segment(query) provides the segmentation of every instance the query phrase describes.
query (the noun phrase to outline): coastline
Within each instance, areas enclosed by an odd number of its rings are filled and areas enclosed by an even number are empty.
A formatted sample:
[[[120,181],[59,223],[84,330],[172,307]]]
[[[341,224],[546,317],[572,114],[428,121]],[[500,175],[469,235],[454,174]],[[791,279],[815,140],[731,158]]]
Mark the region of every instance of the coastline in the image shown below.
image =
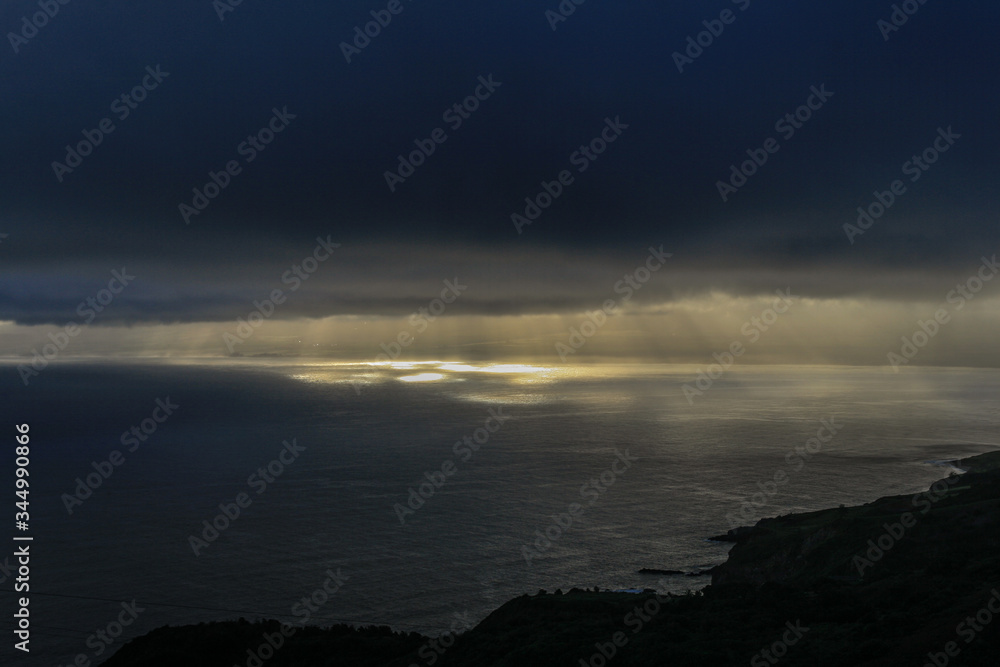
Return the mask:
[[[615,658],[615,665],[644,665],[670,655],[670,664],[770,664],[761,651],[786,651],[781,664],[846,665],[920,664],[950,648],[962,661],[953,664],[993,664],[1000,649],[999,622],[975,631],[961,619],[987,605],[1000,582],[1000,450],[950,462],[955,471],[915,495],[885,496],[867,504],[768,518],[730,532],[734,544],[726,561],[711,570],[712,584],[687,595],[573,590],[523,595],[508,601],[467,632],[436,638],[372,627],[306,628],[279,642],[282,627],[276,621],[248,622],[244,620],[159,629],[129,642],[103,664],[112,667],[167,664],[260,666],[304,665],[327,664],[323,656],[340,655],[346,664],[371,665],[592,665]],[[259,650],[280,643],[274,651]]]

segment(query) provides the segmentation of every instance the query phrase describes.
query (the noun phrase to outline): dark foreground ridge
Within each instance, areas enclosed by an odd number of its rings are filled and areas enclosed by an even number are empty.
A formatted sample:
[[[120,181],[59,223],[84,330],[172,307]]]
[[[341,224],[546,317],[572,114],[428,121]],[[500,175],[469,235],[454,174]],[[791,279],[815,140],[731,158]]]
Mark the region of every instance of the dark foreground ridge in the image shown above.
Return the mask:
[[[361,665],[400,667],[498,666],[597,667],[665,665],[808,665],[812,667],[877,665],[994,666],[1000,664],[1000,451],[959,461],[967,473],[936,482],[928,491],[911,496],[886,497],[859,507],[833,509],[761,520],[751,529],[738,532],[727,562],[713,570],[712,584],[699,593],[678,596],[580,591],[522,596],[504,604],[445,650],[417,633],[397,633],[385,627],[306,629],[298,631],[265,661],[247,661],[268,636],[281,631],[277,621],[250,623],[245,620],[162,628],[127,643],[105,666],[262,667]]]

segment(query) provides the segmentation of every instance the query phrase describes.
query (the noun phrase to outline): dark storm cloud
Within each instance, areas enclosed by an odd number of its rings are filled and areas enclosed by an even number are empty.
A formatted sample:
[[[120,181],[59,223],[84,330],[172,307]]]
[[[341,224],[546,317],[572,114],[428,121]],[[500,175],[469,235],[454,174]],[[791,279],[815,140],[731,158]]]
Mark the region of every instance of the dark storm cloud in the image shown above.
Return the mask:
[[[460,286],[461,299],[447,311],[452,315],[565,315],[599,308],[606,299],[622,299],[626,277],[645,264],[652,248],[555,250],[508,247],[500,251],[468,245],[419,246],[395,244],[342,245],[318,263],[311,259],[318,240],[305,238],[299,244],[204,244],[181,264],[166,253],[162,260],[145,254],[137,262],[113,264],[96,262],[34,267],[26,261],[0,297],[0,319],[30,325],[75,323],[105,325],[234,321],[280,292],[273,319],[321,318],[333,315],[405,317],[426,306],[451,284]],[[710,246],[684,256],[676,253],[630,299],[629,305],[643,312],[661,311],[675,302],[720,293],[746,297],[771,294],[777,288],[792,287],[798,297],[834,299],[847,296],[880,300],[935,302],[980,264],[981,254],[955,260],[954,266],[907,261],[905,249],[893,258],[875,258],[894,269],[872,268],[861,262],[832,261],[828,255],[802,243],[766,256],[727,251],[714,254]],[[109,283],[116,272],[131,277],[123,289]],[[655,244],[651,247],[661,253],[671,252],[670,246]],[[794,251],[799,260],[782,261]]]
[[[642,2],[587,2],[553,30],[544,13],[558,2],[522,6],[401,0],[402,11],[348,63],[339,46],[387,2],[242,3],[220,19],[212,2],[148,3],[74,2],[66,4],[14,52],[9,35],[0,48],[0,69],[7,101],[0,110],[0,231],[11,235],[3,242],[0,318],[32,323],[64,319],[110,270],[127,266],[141,276],[106,321],[227,320],[308,250],[317,234],[344,243],[343,252],[282,316],[405,311],[440,281],[462,272],[479,280],[480,291],[462,304],[472,312],[542,312],[587,307],[652,244],[666,244],[691,277],[658,292],[666,300],[686,291],[768,292],[766,277],[788,271],[817,296],[855,294],[918,298],[937,291],[935,276],[955,274],[997,249],[997,90],[985,82],[997,63],[994,26],[1000,10],[980,3],[929,1],[885,41],[876,21],[889,18],[893,4],[852,2],[778,7],[760,0],[659,6]],[[842,227],[902,175],[903,165],[949,127],[962,136],[864,235],[849,243]],[[519,236],[509,217],[567,169],[575,181]],[[715,185],[771,137],[781,148],[724,203]],[[383,175],[437,128],[449,137],[392,193]],[[235,159],[241,168],[206,209],[186,224],[177,207]],[[116,128],[60,182],[51,165],[107,117]],[[727,8],[736,19],[679,74],[673,56]],[[629,128],[581,173],[570,156],[617,118]],[[490,77],[499,84],[455,130],[442,114]],[[834,94],[787,139],[775,122],[800,108],[821,85]],[[244,142],[285,108],[294,118],[250,163]],[[18,33],[40,5],[18,0],[0,8],[0,31]],[[158,67],[164,73],[133,107],[120,100]],[[594,271],[580,270],[573,257],[603,257]],[[925,282],[892,277],[923,270],[930,276]],[[507,261],[522,250],[536,265]],[[386,261],[373,261],[378,244],[386,244]]]

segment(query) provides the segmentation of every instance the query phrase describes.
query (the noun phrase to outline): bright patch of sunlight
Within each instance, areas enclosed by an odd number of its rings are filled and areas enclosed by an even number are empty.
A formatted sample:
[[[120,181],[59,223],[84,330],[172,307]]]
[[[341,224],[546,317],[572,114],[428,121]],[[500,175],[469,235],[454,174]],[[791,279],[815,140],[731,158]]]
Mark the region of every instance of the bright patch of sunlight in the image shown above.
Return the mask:
[[[398,379],[405,382],[427,382],[440,380],[444,378],[444,375],[437,373],[421,373],[421,374],[399,377]]]

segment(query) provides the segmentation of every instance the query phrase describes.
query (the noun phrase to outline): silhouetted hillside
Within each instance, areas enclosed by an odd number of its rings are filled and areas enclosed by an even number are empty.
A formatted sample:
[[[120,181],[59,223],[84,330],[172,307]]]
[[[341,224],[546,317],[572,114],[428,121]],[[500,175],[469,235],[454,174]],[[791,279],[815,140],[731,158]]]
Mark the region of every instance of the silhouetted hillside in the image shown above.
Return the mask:
[[[760,520],[752,530],[740,531],[727,562],[713,571],[713,584],[700,593],[682,596],[574,591],[517,597],[500,607],[446,650],[431,650],[426,636],[394,633],[386,628],[351,629],[343,626],[299,632],[263,664],[271,666],[387,665],[552,667],[670,665],[807,665],[811,667],[858,665],[1000,665],[1000,548],[1000,451],[959,462],[969,473],[939,481],[921,495],[887,497],[865,505]],[[217,667],[247,664],[247,650],[256,650],[266,633],[278,632],[278,623],[252,624],[242,621],[160,629],[130,642],[104,664],[108,667],[179,665]]]

